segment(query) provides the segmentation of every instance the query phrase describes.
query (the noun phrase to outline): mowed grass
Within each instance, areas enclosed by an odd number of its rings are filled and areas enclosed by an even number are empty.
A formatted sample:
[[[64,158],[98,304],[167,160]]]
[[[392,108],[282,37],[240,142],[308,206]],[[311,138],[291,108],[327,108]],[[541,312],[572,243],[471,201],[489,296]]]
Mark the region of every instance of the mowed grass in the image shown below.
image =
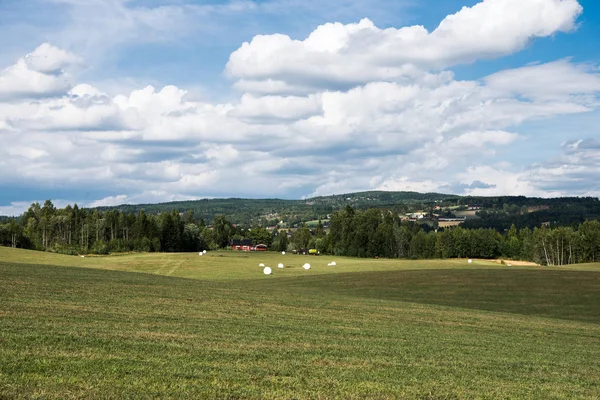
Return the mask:
[[[269,278],[302,277],[308,275],[301,265],[308,262],[313,267],[308,274],[312,275],[353,272],[410,270],[419,269],[477,269],[482,267],[489,268],[503,269],[507,268],[492,261],[475,260],[473,264],[468,264],[466,259],[443,260],[425,260],[365,259],[341,257],[324,255],[320,256],[295,255],[291,254],[282,255],[277,252],[238,252],[234,251],[210,252],[201,257],[196,253],[146,253],[120,254],[108,256],[70,256],[0,247],[0,261],[20,263],[79,267],[144,273],[204,280],[229,280],[254,279],[262,276],[262,268],[258,265],[262,263],[274,269],[274,274]],[[333,267],[326,266],[331,261],[336,261],[337,266]],[[284,263],[285,269],[281,270],[277,268],[278,263]],[[600,267],[594,269],[600,271]]]
[[[600,269],[598,265],[548,269],[540,267],[514,268],[483,261],[467,264],[465,260],[430,261],[366,260],[272,254],[212,253],[199,258],[198,254],[147,254],[80,258],[0,248],[0,398],[414,398],[437,399],[472,398],[600,398]],[[264,277],[259,262],[275,267],[280,261],[290,266]],[[314,267],[306,272],[300,266],[307,261]],[[331,259],[339,264],[335,267],[325,266]]]

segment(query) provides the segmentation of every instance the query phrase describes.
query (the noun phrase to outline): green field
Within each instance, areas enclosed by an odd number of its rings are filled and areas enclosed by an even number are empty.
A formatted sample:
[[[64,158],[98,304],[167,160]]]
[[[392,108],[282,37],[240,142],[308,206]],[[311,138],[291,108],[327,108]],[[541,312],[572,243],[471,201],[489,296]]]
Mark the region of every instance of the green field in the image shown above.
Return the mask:
[[[330,222],[330,219],[323,219],[319,220],[313,220],[307,221],[306,220],[305,225],[310,228],[316,228],[318,225],[320,220],[322,222],[320,223]]]
[[[600,399],[600,264],[560,268],[510,267],[489,262],[376,260],[228,252],[206,254],[140,254],[84,258],[0,248],[0,398],[299,398],[407,398],[440,399],[485,398]],[[272,267],[281,261],[289,267],[263,276],[260,261]],[[300,267],[308,261],[314,267],[307,272]],[[325,265],[335,259],[337,267]]]

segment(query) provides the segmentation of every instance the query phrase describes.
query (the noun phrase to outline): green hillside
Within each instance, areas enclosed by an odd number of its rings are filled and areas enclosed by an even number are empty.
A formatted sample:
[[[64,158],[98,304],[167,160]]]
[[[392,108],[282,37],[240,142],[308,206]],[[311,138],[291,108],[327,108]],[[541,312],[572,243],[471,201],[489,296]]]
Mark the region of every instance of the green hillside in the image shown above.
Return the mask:
[[[196,218],[201,218],[209,224],[218,215],[224,215],[233,223],[245,225],[273,225],[283,220],[291,227],[301,222],[327,218],[326,216],[347,206],[360,210],[375,208],[395,210],[400,213],[418,210],[433,210],[433,206],[452,207],[459,205],[479,205],[484,211],[481,218],[469,221],[468,228],[490,227],[507,230],[514,223],[518,228],[539,226],[543,222],[551,221],[561,225],[569,225],[582,222],[588,219],[600,219],[600,202],[598,198],[587,197],[541,198],[518,196],[477,197],[435,193],[370,191],[324,196],[301,200],[231,198],[227,199],[208,199],[152,204],[126,205],[98,208],[103,211],[116,209],[128,213],[136,213],[144,209],[147,213],[154,214],[176,210],[182,213],[192,211]],[[536,212],[524,211],[538,207]]]
[[[156,204],[124,205],[113,207],[101,207],[100,210],[117,209],[129,213],[135,213],[143,209],[149,213],[157,213],[175,210],[182,212],[193,211],[195,216],[202,218],[206,221],[212,221],[216,215],[226,215],[230,221],[240,224],[256,224],[264,219],[268,220],[270,214],[272,219],[284,219],[292,224],[303,221],[317,219],[342,208],[348,205],[361,209],[373,207],[392,207],[411,204],[431,203],[436,201],[455,200],[460,196],[434,193],[400,192],[369,191],[363,192],[318,197],[302,200],[260,199],[243,199],[239,198],[217,199],[208,199],[172,202]]]
[[[0,249],[0,398],[253,398],[260,399],[291,398],[569,398],[596,399],[600,394],[600,264],[563,268],[507,267],[489,262],[367,260],[336,258],[337,267],[327,267],[330,258],[268,254],[209,253],[201,258],[196,254],[149,254],[80,258],[14,249]],[[283,261],[288,267],[263,276],[259,261],[271,266]],[[300,268],[307,261],[313,265],[309,271]]]

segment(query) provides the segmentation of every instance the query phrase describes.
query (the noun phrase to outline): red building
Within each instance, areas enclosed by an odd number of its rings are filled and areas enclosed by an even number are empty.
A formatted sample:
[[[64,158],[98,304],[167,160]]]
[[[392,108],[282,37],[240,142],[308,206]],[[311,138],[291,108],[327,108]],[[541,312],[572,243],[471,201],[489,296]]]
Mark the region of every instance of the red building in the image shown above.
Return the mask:
[[[244,239],[240,240],[236,239],[233,239],[231,245],[233,250],[245,251],[249,251],[252,250],[252,243],[251,239]]]
[[[233,250],[244,251],[267,251],[268,247],[264,244],[258,244],[255,246],[252,245],[252,239],[241,239],[243,240],[235,239],[231,240],[231,246]]]

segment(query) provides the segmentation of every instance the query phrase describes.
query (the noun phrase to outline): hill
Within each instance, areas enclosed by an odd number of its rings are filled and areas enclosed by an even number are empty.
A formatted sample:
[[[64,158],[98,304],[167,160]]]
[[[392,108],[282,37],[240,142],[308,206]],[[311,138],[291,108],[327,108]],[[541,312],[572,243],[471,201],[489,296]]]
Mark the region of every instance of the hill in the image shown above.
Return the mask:
[[[596,198],[565,198],[547,199],[516,197],[493,197],[489,198],[459,197],[435,193],[423,194],[411,192],[363,192],[343,195],[312,198],[307,200],[251,199],[219,199],[144,205],[128,205],[106,209],[85,209],[69,205],[59,210],[48,200],[42,205],[35,203],[20,217],[0,223],[0,245],[73,254],[104,254],[134,251],[155,252],[177,252],[224,248],[244,240],[255,246],[261,243],[272,250],[301,251],[312,249],[320,253],[362,257],[411,258],[443,258],[462,257],[515,259],[553,265],[593,262],[600,258],[599,235],[600,201]],[[460,224],[461,229],[452,229]]]
[[[142,210],[149,214],[160,214],[174,210],[180,213],[193,212],[193,218],[211,224],[216,216],[223,216],[235,224],[249,226],[272,226],[282,221],[289,227],[294,227],[303,222],[325,219],[334,212],[349,206],[356,210],[364,210],[374,208],[392,210],[401,214],[420,210],[430,214],[435,213],[435,209],[447,210],[445,216],[455,217],[453,212],[465,209],[469,206],[476,206],[477,211],[472,211],[480,218],[470,218],[465,228],[493,228],[501,231],[506,230],[513,224],[519,228],[539,226],[547,221],[562,226],[567,226],[590,220],[600,220],[600,202],[598,198],[583,197],[542,198],[519,196],[503,196],[481,197],[436,193],[365,191],[295,200],[281,199],[218,198],[148,204],[127,204],[93,208],[102,212],[116,210],[129,214],[137,213]],[[0,224],[5,224],[18,218],[0,217]]]
[[[557,268],[507,268],[484,261],[467,264],[465,260],[431,261],[364,260],[337,257],[337,267],[327,267],[325,258],[270,254],[209,253],[202,258],[195,254],[151,254],[80,258],[0,247],[0,321],[2,327],[0,353],[0,398],[300,398],[597,398],[600,393],[600,272],[598,264]],[[266,277],[257,266],[261,261],[271,265],[282,260],[288,267]],[[310,271],[299,268],[307,260],[314,265]]]
[[[201,218],[208,223],[212,222],[215,216],[222,215],[234,224],[268,226],[284,220],[289,226],[294,226],[301,222],[324,219],[330,214],[347,206],[360,210],[372,208],[389,209],[402,213],[418,210],[433,210],[436,206],[441,208],[474,205],[485,212],[479,222],[471,221],[470,228],[491,227],[507,230],[514,223],[518,228],[539,226],[542,222],[552,221],[562,225],[569,225],[583,222],[588,219],[600,219],[600,202],[598,198],[584,197],[541,198],[520,196],[477,197],[435,193],[367,191],[319,197],[300,200],[230,198],[226,199],[208,199],[150,204],[126,205],[97,208],[102,211],[115,209],[128,213],[136,213],[142,210],[152,214],[176,210],[181,213],[192,211],[196,218]]]
[[[327,217],[325,216],[348,205],[358,209],[396,207],[410,208],[409,206],[420,204],[430,204],[437,201],[455,201],[461,196],[435,193],[401,192],[368,191],[327,196],[322,196],[301,200],[229,198],[225,199],[207,199],[150,204],[122,205],[110,207],[98,207],[102,211],[115,209],[129,213],[136,213],[142,210],[152,214],[175,210],[180,212],[193,211],[195,216],[209,222],[213,220],[216,215],[225,215],[232,223],[251,225],[259,223],[263,221],[272,222],[283,219],[292,224]]]

